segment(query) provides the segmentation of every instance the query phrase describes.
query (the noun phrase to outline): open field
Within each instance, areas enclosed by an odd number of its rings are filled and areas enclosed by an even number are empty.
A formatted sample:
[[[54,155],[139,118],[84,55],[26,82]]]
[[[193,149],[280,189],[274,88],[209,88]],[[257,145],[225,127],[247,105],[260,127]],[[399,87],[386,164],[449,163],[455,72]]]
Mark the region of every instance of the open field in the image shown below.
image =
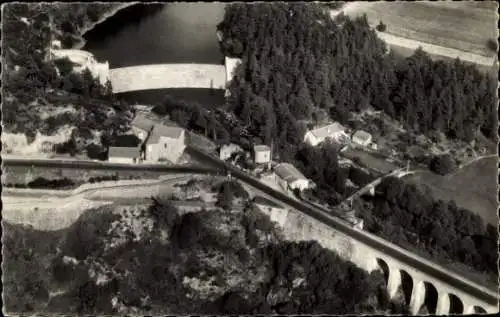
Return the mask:
[[[400,167],[394,163],[389,162],[384,158],[375,154],[365,151],[361,149],[349,148],[340,154],[345,157],[351,160],[355,160],[356,158],[360,161],[357,162],[364,167],[382,174],[387,174]]]
[[[497,38],[497,6],[495,1],[467,1],[455,2],[447,1],[431,2],[427,1],[411,2],[404,1],[392,2],[377,1],[378,2],[356,2],[344,5],[344,13],[350,16],[358,16],[366,13],[370,25],[375,26],[382,20],[387,27],[386,33],[396,36],[472,53],[493,58],[497,54],[486,47],[487,40]]]
[[[467,166],[453,174],[444,177],[431,173],[419,173],[406,177],[405,180],[428,189],[433,198],[447,201],[454,200],[459,207],[467,209],[480,215],[485,221],[494,225],[498,224],[497,207],[497,186],[498,160],[495,156],[479,160]]]

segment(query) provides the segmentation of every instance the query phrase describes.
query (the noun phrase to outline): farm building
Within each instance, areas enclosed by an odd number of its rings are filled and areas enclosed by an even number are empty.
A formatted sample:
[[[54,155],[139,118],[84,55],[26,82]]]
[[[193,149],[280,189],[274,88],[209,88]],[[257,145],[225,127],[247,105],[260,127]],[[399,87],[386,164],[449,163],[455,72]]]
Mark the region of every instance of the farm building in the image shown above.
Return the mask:
[[[302,190],[313,187],[313,183],[308,179],[299,171],[292,165],[288,163],[282,163],[277,165],[274,169],[276,176],[276,180],[279,186],[283,189],[287,191],[297,189]]]
[[[145,160],[151,162],[155,162],[163,160],[167,160],[173,163],[176,163],[184,152],[185,144],[185,130],[178,127],[159,125],[155,125],[152,130],[146,142]]]
[[[345,132],[345,128],[339,123],[336,122],[331,124],[318,128],[308,131],[304,137],[304,142],[305,142],[312,146],[315,146],[323,142],[327,139],[332,139],[337,142],[343,143],[350,138]]]
[[[137,114],[134,118],[131,123],[132,130],[135,135],[140,139],[143,141],[145,141],[148,135],[151,131],[156,123],[142,114]]]
[[[140,161],[140,147],[109,147],[108,156],[108,161],[114,163],[134,164]]]
[[[371,134],[367,132],[362,130],[358,130],[353,134],[352,141],[357,144],[362,146],[366,146],[370,144],[372,142],[372,138]]]
[[[243,152],[242,148],[239,146],[235,144],[232,143],[227,145],[222,145],[219,150],[219,158],[222,160],[226,160],[230,158],[231,158],[232,155],[236,153]]]
[[[263,145],[258,145],[254,146],[254,162],[257,164],[265,164],[270,162],[271,156],[271,150],[269,146]]]

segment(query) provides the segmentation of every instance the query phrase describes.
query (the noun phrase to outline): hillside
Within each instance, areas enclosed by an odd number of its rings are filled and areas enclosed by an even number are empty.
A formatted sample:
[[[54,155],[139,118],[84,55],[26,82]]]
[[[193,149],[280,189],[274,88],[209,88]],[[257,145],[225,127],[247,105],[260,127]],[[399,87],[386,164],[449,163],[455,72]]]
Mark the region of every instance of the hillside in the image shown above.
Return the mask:
[[[61,153],[82,152],[89,143],[103,144],[99,137],[122,133],[127,130],[130,117],[127,105],[116,101],[112,95],[110,84],[103,86],[87,71],[76,73],[72,71],[72,63],[66,59],[53,60],[48,57],[51,40],[60,40],[63,48],[71,48],[81,40],[81,33],[103,17],[113,11],[121,4],[111,3],[95,3],[91,4],[79,3],[11,3],[2,6],[2,24],[4,36],[2,40],[3,66],[6,71],[2,72],[3,103],[2,103],[4,132],[26,136],[25,142],[28,146],[38,139],[65,133],[63,140],[56,141],[61,145]],[[76,128],[73,132],[67,133],[71,128]],[[10,141],[11,137],[1,141]],[[11,148],[16,146],[9,144]]]
[[[7,312],[25,312],[83,314],[132,314],[137,315],[168,314],[307,313],[321,313],[336,314],[370,312],[401,311],[401,306],[389,303],[382,274],[376,270],[370,275],[313,242],[285,242],[280,232],[267,217],[251,207],[244,212],[234,210],[229,212],[218,209],[182,214],[174,207],[159,201],[147,208],[130,207],[125,210],[95,210],[83,214],[77,222],[68,229],[50,233],[4,223],[4,271],[5,307]]]

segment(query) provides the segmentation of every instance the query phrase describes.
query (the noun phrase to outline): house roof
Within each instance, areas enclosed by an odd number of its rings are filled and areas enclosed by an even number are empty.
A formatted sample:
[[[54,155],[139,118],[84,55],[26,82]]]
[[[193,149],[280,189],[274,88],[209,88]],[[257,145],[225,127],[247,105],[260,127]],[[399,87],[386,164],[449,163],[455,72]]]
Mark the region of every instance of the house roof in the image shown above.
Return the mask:
[[[221,146],[220,150],[223,151],[242,151],[242,149],[239,145],[231,143],[229,144],[225,144]]]
[[[320,139],[328,137],[335,133],[339,132],[343,132],[345,129],[340,123],[336,122],[322,127],[311,130],[310,131],[315,137]]]
[[[307,180],[307,178],[299,171],[292,165],[288,163],[282,163],[277,165],[274,169],[275,173],[281,178],[285,180],[286,182],[291,183],[298,180]]]
[[[141,114],[137,114],[133,120],[132,119],[131,125],[135,127],[145,131],[149,131],[155,124],[155,122]]]
[[[270,147],[266,145],[255,145],[254,147],[254,151],[257,152],[266,151],[270,151]]]
[[[359,130],[354,133],[353,138],[356,138],[365,141],[370,139],[371,138],[371,134],[367,132],[362,130]]]
[[[108,156],[109,157],[133,158],[135,158],[140,156],[140,149],[137,147],[109,147]]]
[[[155,125],[153,128],[152,132],[147,142],[148,144],[157,143],[161,137],[166,137],[170,138],[177,139],[181,136],[183,129],[178,127],[169,126],[161,125]]]

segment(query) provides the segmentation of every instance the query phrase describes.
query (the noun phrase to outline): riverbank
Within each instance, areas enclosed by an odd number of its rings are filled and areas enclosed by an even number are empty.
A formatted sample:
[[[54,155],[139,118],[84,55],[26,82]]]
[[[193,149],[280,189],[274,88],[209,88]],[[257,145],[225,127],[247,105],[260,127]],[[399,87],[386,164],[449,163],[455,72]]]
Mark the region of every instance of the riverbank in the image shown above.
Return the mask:
[[[110,9],[107,13],[103,14],[103,15],[99,20],[95,22],[89,23],[81,29],[78,35],[78,40],[79,40],[73,47],[73,49],[81,49],[86,45],[86,41],[84,38],[85,33],[89,32],[91,30],[96,26],[101,23],[105,21],[109,18],[113,16],[120,11],[126,8],[141,3],[139,2],[130,2],[126,3],[117,3],[115,7]]]

